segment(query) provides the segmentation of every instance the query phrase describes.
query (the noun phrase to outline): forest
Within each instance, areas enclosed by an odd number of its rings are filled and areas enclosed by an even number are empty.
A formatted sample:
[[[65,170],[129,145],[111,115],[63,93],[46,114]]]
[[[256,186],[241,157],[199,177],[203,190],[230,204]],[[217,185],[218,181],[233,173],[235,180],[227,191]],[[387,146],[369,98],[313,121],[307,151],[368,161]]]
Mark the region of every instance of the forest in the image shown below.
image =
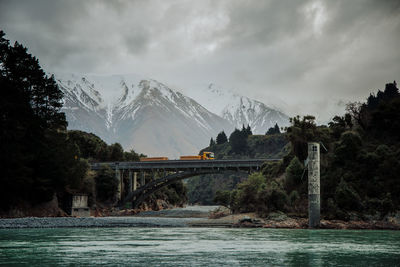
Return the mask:
[[[97,173],[90,171],[89,163],[99,161],[138,161],[141,155],[132,150],[128,152],[124,151],[121,145],[117,143],[109,145],[94,134],[77,131],[68,131],[65,115],[61,110],[63,103],[63,95],[53,76],[48,76],[41,67],[38,59],[28,53],[27,48],[17,42],[13,46],[5,37],[5,33],[0,30],[0,130],[0,142],[2,169],[0,192],[0,213],[6,214],[15,209],[28,211],[36,205],[56,199],[60,207],[64,207],[67,200],[72,194],[88,194],[90,205],[105,206],[111,206],[116,203],[115,194],[117,187],[117,181],[112,170],[106,168]],[[183,183],[179,182],[166,188],[150,198],[147,204],[152,204],[156,200],[161,198],[172,204],[180,204],[186,201],[186,192]]]
[[[321,149],[321,215],[327,219],[381,219],[391,212],[397,211],[400,203],[400,134],[400,95],[395,81],[385,85],[384,90],[378,90],[376,94],[371,94],[364,103],[348,103],[344,116],[335,116],[328,125],[317,125],[314,116],[294,117],[290,119],[291,126],[286,128],[284,132],[275,134],[286,140],[290,143],[282,148],[287,151],[280,162],[265,163],[262,172],[252,174],[245,180],[235,184],[231,190],[216,190],[214,202],[230,208],[232,212],[257,212],[260,216],[264,216],[273,211],[280,211],[306,217],[307,211],[307,169],[304,164],[307,157],[307,142],[320,142],[327,150]],[[229,153],[216,154],[223,158],[234,151],[233,146],[221,149],[222,144],[214,144],[216,152],[223,150]],[[244,143],[249,155],[256,152],[248,145],[252,138],[250,134]],[[268,132],[273,132],[272,127]],[[213,150],[211,146],[207,149]]]

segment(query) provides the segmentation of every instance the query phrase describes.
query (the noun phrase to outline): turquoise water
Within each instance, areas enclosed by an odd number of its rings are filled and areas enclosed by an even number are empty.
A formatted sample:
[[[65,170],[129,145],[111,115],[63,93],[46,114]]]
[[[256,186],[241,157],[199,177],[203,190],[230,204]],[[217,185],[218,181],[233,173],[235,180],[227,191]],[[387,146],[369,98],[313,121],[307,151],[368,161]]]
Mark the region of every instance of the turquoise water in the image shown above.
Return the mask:
[[[53,229],[8,229],[0,230],[0,265],[69,265],[89,265],[184,266],[279,266],[283,265],[304,266],[400,266],[400,231],[362,231],[340,230],[294,230],[260,229],[204,228],[55,228]]]

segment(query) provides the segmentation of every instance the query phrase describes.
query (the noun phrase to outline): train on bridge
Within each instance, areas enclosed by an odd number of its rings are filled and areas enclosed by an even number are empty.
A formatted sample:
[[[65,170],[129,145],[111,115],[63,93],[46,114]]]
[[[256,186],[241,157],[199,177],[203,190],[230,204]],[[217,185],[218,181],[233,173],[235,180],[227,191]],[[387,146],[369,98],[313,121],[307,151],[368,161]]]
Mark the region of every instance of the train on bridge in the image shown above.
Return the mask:
[[[187,156],[182,156],[181,155],[180,160],[214,160],[215,158],[214,153],[212,152],[203,152],[203,153],[199,155]],[[144,157],[140,158],[140,161],[144,162],[147,161],[162,161],[169,160],[168,157]]]

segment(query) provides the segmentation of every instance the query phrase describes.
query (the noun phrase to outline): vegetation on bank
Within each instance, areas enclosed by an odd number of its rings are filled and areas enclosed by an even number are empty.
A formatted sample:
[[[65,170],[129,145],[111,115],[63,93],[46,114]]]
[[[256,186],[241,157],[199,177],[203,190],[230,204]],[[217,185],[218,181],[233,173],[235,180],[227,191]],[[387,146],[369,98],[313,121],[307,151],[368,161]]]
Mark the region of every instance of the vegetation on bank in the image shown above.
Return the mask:
[[[307,215],[307,173],[303,162],[307,157],[307,142],[321,142],[328,150],[321,150],[321,194],[322,216],[328,219],[372,218],[379,219],[391,212],[397,211],[400,204],[400,134],[400,94],[395,82],[386,84],[384,91],[378,91],[376,95],[370,95],[365,103],[349,103],[345,116],[335,116],[327,126],[317,126],[313,116],[297,117],[291,118],[291,126],[286,129],[285,136],[290,143],[290,149],[281,162],[273,163],[265,163],[262,172],[250,175],[248,179],[240,183],[232,190],[216,192],[214,201],[228,207],[234,212],[244,212],[255,211],[264,216],[272,211],[281,211]]]
[[[218,134],[215,141],[211,138],[209,147],[203,149],[200,153],[204,151],[213,151],[216,159],[236,159],[259,158],[281,158],[286,155],[289,148],[285,135],[280,133],[279,126],[275,125],[264,135],[253,135],[250,127],[243,126],[241,130],[235,129],[228,138],[224,131]],[[188,193],[189,203],[194,203],[206,205],[215,204],[214,198],[219,190],[231,190],[235,188],[237,184],[247,179],[247,173],[238,173],[234,172],[227,174],[222,174],[204,175],[191,178],[186,180],[186,185],[188,189]]]
[[[0,137],[1,161],[3,166],[0,181],[0,209],[2,213],[23,207],[28,208],[44,202],[48,202],[57,196],[60,207],[66,207],[67,198],[74,193],[84,193],[89,195],[89,204],[110,204],[115,203],[115,194],[117,190],[117,182],[114,171],[106,168],[97,173],[89,171],[89,162],[104,161],[138,161],[140,156],[133,150],[125,152],[119,143],[108,145],[96,135],[79,131],[67,131],[67,122],[61,110],[63,103],[63,95],[52,75],[50,78],[41,68],[37,59],[27,52],[26,48],[17,42],[12,46],[6,38],[4,32],[0,30]],[[153,204],[158,198],[175,205],[186,202],[186,192],[182,183],[178,182],[165,188],[150,197],[147,204]],[[125,174],[123,181],[127,185],[127,178]]]

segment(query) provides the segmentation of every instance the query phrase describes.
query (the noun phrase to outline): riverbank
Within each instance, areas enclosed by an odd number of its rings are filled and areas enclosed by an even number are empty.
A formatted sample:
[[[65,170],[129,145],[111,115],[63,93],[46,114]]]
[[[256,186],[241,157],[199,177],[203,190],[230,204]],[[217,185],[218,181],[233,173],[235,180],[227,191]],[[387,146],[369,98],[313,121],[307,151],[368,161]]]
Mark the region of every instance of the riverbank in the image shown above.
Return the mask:
[[[0,229],[30,228],[67,228],[69,227],[74,228],[78,227],[87,228],[95,227],[99,228],[104,227],[188,227],[190,222],[193,222],[200,219],[196,218],[175,218],[137,217],[131,216],[133,217],[91,217],[85,218],[63,217],[46,217],[42,218],[34,217],[7,219],[0,219]]]
[[[278,212],[279,213],[272,213],[266,218],[261,218],[256,215],[256,213],[250,213],[227,215],[218,218],[202,220],[188,223],[194,227],[212,227],[214,226],[219,227],[250,228],[269,228],[292,229],[308,229],[308,218],[292,217],[286,215],[286,214]],[[371,221],[353,220],[346,221],[340,220],[326,220],[322,219],[320,223],[320,229],[331,229],[374,230],[400,230],[400,219],[397,217],[392,217],[388,216],[385,220],[369,220]]]
[[[82,227],[86,228],[95,227],[188,227],[197,221],[207,219],[211,211],[217,208],[219,206],[186,206],[188,207],[156,211],[144,211],[132,216],[115,216],[93,217],[80,218],[76,217],[35,217],[13,218],[6,218],[0,219],[0,229],[27,228],[54,228],[77,227]],[[113,214],[126,214],[126,211],[121,211],[120,212],[116,212]]]
[[[283,213],[272,213],[266,218],[259,218],[255,213],[231,214],[227,214],[222,208],[215,212],[218,206],[186,206],[188,207],[156,211],[147,211],[141,212],[133,216],[117,216],[95,217],[82,218],[68,217],[36,217],[14,218],[0,219],[0,229],[25,228],[51,228],[82,227],[86,228],[95,227],[198,227],[257,228],[303,229],[308,229],[308,218],[290,217]],[[400,219],[396,217],[388,217],[384,220],[372,220],[368,221],[354,220],[347,221],[337,220],[321,220],[320,229],[345,229],[400,230]]]

